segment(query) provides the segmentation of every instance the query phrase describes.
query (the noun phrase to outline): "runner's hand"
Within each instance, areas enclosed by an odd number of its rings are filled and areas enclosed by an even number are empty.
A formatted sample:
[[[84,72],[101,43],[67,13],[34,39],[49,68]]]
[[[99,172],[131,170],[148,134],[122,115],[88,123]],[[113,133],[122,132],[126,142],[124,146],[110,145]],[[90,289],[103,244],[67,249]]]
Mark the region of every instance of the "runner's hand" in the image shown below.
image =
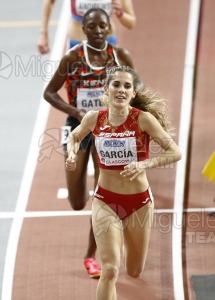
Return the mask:
[[[43,33],[41,33],[40,38],[39,38],[37,46],[38,46],[38,50],[40,54],[45,54],[49,53],[49,43],[47,34]]]
[[[71,151],[69,156],[66,160],[66,169],[69,171],[75,171],[75,170],[77,166],[77,162],[78,158],[76,154],[72,151]]]
[[[133,162],[125,166],[123,171],[120,172],[120,176],[121,175],[126,178],[129,178],[131,181],[141,173],[144,172],[147,166],[142,161],[140,162]]]
[[[122,1],[120,0],[113,0],[112,3],[112,7],[113,11],[116,15],[117,16],[122,16],[123,12]]]

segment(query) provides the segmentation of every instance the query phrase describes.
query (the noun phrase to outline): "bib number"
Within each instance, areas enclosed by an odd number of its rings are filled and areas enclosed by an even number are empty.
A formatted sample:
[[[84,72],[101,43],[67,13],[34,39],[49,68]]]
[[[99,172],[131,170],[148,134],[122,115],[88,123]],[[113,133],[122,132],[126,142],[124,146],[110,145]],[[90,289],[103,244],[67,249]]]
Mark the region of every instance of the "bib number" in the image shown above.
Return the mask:
[[[99,110],[103,108],[102,102],[101,102],[100,98],[104,93],[104,89],[102,88],[94,88],[90,89],[84,88],[79,88],[77,91],[77,107],[81,112],[85,113],[91,110]]]
[[[61,140],[61,144],[67,144],[69,141],[69,135],[71,131],[71,126],[62,126],[61,129],[62,129]]]
[[[107,166],[113,166],[126,165],[134,161],[137,161],[137,155],[136,140],[134,137],[122,138],[114,138],[96,137],[96,140],[95,140],[97,152],[101,163]]]

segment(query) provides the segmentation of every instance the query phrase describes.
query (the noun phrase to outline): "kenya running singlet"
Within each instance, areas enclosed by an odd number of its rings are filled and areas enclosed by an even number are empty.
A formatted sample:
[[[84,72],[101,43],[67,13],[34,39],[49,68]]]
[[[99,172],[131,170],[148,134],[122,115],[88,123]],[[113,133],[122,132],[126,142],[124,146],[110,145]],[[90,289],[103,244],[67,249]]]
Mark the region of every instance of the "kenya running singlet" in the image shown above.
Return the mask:
[[[76,65],[74,64],[71,71],[68,75],[66,82],[68,97],[70,104],[78,108],[80,111],[85,113],[90,110],[100,110],[103,106],[99,98],[104,92],[104,86],[106,78],[106,69],[114,66],[119,65],[116,54],[111,44],[108,44],[107,49],[108,56],[108,60],[105,66],[100,67],[91,65],[88,56],[86,41],[82,41],[82,45],[78,51],[78,56],[80,57],[80,61]]]
[[[111,44],[108,44],[107,49],[108,56],[108,60],[105,66],[100,67],[91,65],[88,56],[86,41],[83,41],[81,47],[78,51],[78,56],[80,57],[80,61],[75,66],[75,63],[72,67],[71,73],[69,73],[66,80],[66,84],[68,97],[70,104],[77,107],[81,111],[85,113],[90,110],[99,110],[104,107],[99,99],[104,92],[104,86],[106,78],[106,69],[119,65],[116,54]]]
[[[134,161],[141,161],[147,159],[149,156],[149,141],[150,139],[148,134],[141,131],[138,124],[138,118],[141,111],[135,108],[131,108],[128,116],[125,122],[121,125],[117,127],[112,127],[108,120],[108,109],[102,109],[99,113],[96,126],[93,132],[95,138],[95,142],[98,158],[98,164],[100,168],[111,169],[123,169],[124,165],[126,165]]]

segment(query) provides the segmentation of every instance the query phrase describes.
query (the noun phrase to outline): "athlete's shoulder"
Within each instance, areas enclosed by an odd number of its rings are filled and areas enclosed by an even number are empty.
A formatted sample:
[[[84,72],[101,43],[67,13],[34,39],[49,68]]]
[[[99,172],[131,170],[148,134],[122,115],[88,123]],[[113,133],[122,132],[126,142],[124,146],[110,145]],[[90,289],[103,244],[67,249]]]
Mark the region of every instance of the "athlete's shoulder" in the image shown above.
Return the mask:
[[[70,60],[77,60],[83,53],[83,47],[82,43],[80,43],[76,45],[71,48],[72,49],[67,50],[66,54],[64,55],[65,59]]]
[[[99,111],[95,111],[91,110],[92,111],[88,111],[83,118],[81,123],[82,123],[83,126],[86,126],[92,130],[94,129],[97,122],[98,117],[99,113]]]
[[[87,112],[84,117],[88,119],[90,119],[97,118],[99,114],[99,111],[91,110]]]
[[[129,52],[127,49],[120,47],[116,47],[115,45],[114,49],[117,55],[119,61],[121,65],[126,65],[132,68],[133,68],[133,64],[130,53]]]
[[[139,115],[138,121],[139,125],[143,131],[148,131],[146,130],[150,128],[156,124],[158,122],[154,116],[154,115],[149,112],[143,111],[141,111]]]
[[[129,51],[126,49],[121,47],[113,46],[113,48],[115,51],[119,56],[130,55]]]
[[[140,110],[140,114],[139,115],[142,120],[147,121],[154,120],[154,116],[149,112],[143,111],[138,109],[139,112]]]

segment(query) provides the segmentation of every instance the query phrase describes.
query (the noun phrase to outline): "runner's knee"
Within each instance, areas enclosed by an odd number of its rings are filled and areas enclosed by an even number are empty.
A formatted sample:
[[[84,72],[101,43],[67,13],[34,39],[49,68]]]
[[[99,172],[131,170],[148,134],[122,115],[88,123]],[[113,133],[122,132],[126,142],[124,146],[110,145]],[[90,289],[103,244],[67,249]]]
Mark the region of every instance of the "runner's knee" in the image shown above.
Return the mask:
[[[86,201],[81,200],[85,197],[81,196],[83,195],[79,195],[78,197],[76,197],[71,193],[68,194],[68,199],[72,208],[75,210],[80,210],[84,209],[85,205],[86,205]]]
[[[70,204],[73,209],[74,210],[78,210],[76,211],[84,209],[85,205],[84,205],[81,203],[74,203],[69,200]]]
[[[133,278],[139,278],[142,272],[142,268],[136,267],[138,268],[127,269],[127,272],[128,276],[132,277]]]
[[[102,266],[102,279],[106,281],[115,280],[117,279],[119,271],[119,267],[116,266],[112,264],[106,264]]]

